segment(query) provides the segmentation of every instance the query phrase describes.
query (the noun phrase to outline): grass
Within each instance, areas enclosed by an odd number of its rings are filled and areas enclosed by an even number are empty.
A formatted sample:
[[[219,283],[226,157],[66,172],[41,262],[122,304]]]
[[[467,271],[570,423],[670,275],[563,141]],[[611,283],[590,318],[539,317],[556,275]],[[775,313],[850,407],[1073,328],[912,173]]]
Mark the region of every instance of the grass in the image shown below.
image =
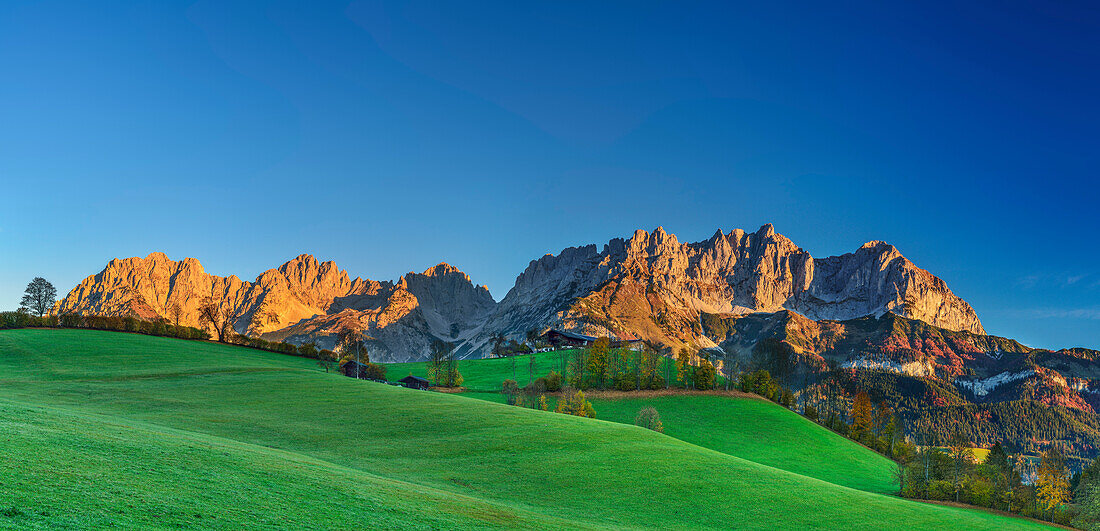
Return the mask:
[[[715,396],[673,395],[669,396],[632,399],[597,399],[593,401],[598,417],[617,422],[632,424],[638,410],[651,405],[661,414],[665,434],[691,443],[759,463],[849,487],[872,492],[892,494],[898,492],[892,476],[895,468],[892,461],[773,403],[758,399]]]
[[[666,434],[693,444],[759,463],[845,486],[877,493],[891,494],[897,491],[893,478],[894,466],[890,460],[777,405],[761,399],[721,396],[677,395],[637,398],[601,398],[598,393],[590,393],[597,418],[632,425],[637,411],[647,406],[655,407],[661,415]],[[467,380],[468,396],[503,403],[499,390],[504,379],[513,377],[511,359],[460,360],[459,369]],[[536,361],[536,377],[561,368],[557,352],[516,356],[516,376],[522,386],[529,381],[528,361],[533,356]],[[388,365],[391,379],[398,379],[408,374],[427,376],[423,362]]]
[[[72,330],[14,330],[0,332],[0,468],[0,508],[12,508],[11,516],[0,515],[0,527],[239,528],[243,526],[278,528],[432,527],[441,528],[518,527],[623,528],[650,527],[737,528],[943,528],[1006,529],[1038,526],[1034,522],[963,509],[917,503],[842,486],[627,425],[523,409],[460,396],[410,390],[323,373],[309,360],[229,346],[118,333]]]
[[[560,352],[545,352],[508,358],[493,358],[458,361],[458,368],[464,379],[463,386],[470,391],[479,392],[499,392],[504,379],[515,379],[522,387],[530,381],[530,359],[535,358],[534,377],[544,376],[551,371],[561,371]],[[393,382],[408,375],[428,377],[425,362],[414,362],[410,363],[387,363],[387,378]],[[513,359],[516,364],[513,374]]]

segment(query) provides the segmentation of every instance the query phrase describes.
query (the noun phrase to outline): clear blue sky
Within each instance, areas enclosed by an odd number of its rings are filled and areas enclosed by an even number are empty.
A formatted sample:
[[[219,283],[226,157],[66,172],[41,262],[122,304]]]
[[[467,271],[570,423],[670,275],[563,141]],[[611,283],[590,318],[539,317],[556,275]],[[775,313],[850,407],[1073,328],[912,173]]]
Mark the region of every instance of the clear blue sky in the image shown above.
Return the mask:
[[[201,259],[208,272],[249,278],[302,252],[335,261],[354,275],[386,280],[445,261],[459,266],[500,300],[530,260],[575,244],[597,243],[660,225],[691,242],[731,228],[755,229],[767,221],[817,257],[852,251],[865,241],[886,239],[973,304],[989,331],[1037,346],[1100,346],[1100,248],[1097,244],[1100,152],[1100,17],[1096,5],[829,3],[742,5],[688,3],[491,2],[389,3],[361,2],[16,2],[0,3],[0,308],[14,308],[30,277],[44,275],[64,293],[113,257],[144,256],[153,250]]]

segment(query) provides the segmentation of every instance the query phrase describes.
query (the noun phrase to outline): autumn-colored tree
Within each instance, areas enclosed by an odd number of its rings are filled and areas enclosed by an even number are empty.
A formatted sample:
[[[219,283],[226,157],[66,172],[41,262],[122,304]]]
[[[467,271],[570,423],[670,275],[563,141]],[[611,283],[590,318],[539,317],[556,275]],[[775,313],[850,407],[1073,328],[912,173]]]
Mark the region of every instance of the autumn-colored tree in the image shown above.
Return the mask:
[[[596,387],[600,389],[604,389],[609,373],[610,340],[606,337],[599,337],[586,350],[586,371],[588,378],[588,387]]]
[[[864,391],[859,391],[853,399],[850,413],[851,423],[849,432],[852,439],[861,440],[871,433],[873,421],[873,406],[868,394]]]
[[[682,347],[679,351],[676,358],[677,380],[685,388],[694,385],[694,367],[692,363],[694,355],[688,347]]]
[[[1053,510],[1067,503],[1071,500],[1069,480],[1063,455],[1057,449],[1052,447],[1042,454],[1037,474],[1036,489],[1036,500],[1041,510],[1045,512],[1049,519],[1053,514]]]
[[[566,414],[590,418],[595,418],[595,413],[591,404],[586,398],[582,390],[577,390],[573,395],[559,399],[555,412]]]
[[[461,385],[461,377],[457,369],[457,361],[454,355],[454,344],[436,339],[431,343],[427,365],[427,371],[430,379],[434,381],[436,385],[444,387],[455,387]]]
[[[874,412],[874,419],[872,429],[875,435],[882,436],[887,426],[893,418],[893,410],[884,402],[880,402]]]
[[[650,345],[646,344],[640,353],[639,371],[639,388],[654,390],[659,389],[665,385],[664,379],[661,375],[660,364],[663,357]]]

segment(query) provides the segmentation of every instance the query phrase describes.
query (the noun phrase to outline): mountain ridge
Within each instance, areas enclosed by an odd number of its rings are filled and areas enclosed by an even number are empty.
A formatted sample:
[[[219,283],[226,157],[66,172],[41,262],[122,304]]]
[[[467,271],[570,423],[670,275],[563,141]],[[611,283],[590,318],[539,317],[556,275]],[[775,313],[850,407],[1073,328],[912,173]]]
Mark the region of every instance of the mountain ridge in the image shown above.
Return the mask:
[[[483,353],[492,335],[499,333],[518,339],[529,328],[557,327],[582,331],[591,335],[632,336],[669,345],[717,346],[697,332],[700,313],[738,314],[789,309],[816,319],[844,319],[891,312],[949,329],[986,333],[972,307],[949,289],[944,281],[906,259],[894,246],[881,242],[868,242],[852,253],[817,259],[766,224],[752,234],[739,229],[724,233],[720,230],[707,240],[685,244],[659,226],[652,233],[638,229],[629,239],[613,238],[600,250],[594,245],[573,247],[531,261],[478,335],[460,347],[465,353]]]
[[[892,312],[950,329],[985,333],[973,308],[949,289],[944,281],[905,258],[892,244],[870,241],[851,253],[818,259],[766,224],[754,232],[717,230],[708,240],[683,243],[659,226],[651,232],[637,229],[629,238],[613,238],[600,248],[594,244],[572,247],[532,260],[500,303],[457,267],[443,263],[389,282],[353,277],[334,263],[303,254],[260,274],[252,281],[209,275],[195,257],[173,262],[161,251],[146,256],[111,260],[101,273],[87,277],[54,307],[56,311],[173,319],[173,305],[181,305],[181,324],[198,325],[198,305],[208,298],[233,312],[235,329],[243,334],[255,320],[253,331],[266,338],[331,347],[341,329],[358,328],[375,338],[383,360],[398,361],[422,358],[433,339],[455,342],[462,357],[484,356],[496,334],[522,340],[528,330],[556,327],[618,337],[636,337],[672,347],[689,344],[705,347],[718,346],[699,331],[702,314],[737,315],[788,309],[815,319],[844,319]]]

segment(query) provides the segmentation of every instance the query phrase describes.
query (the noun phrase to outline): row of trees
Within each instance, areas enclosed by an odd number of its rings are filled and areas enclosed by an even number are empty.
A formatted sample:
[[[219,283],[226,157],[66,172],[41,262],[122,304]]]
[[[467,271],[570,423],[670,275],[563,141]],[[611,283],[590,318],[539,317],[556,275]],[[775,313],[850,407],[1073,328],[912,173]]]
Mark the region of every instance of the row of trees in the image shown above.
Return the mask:
[[[79,328],[137,333],[156,336],[198,340],[205,340],[209,338],[209,334],[203,330],[192,327],[174,325],[164,320],[146,321],[134,317],[100,316],[86,316],[78,314],[47,315],[39,316],[23,311],[0,312],[0,329],[35,328]]]
[[[1095,464],[1078,478],[1070,476],[1063,452],[1056,446],[1048,447],[1037,460],[1021,454],[1013,456],[999,443],[994,444],[984,460],[975,459],[971,441],[957,428],[945,439],[932,431],[920,430],[914,439],[906,436],[904,424],[893,408],[884,401],[874,403],[867,392],[860,390],[852,398],[846,415],[839,415],[834,410],[822,418],[812,403],[804,402],[803,415],[890,458],[897,463],[896,479],[902,497],[957,502],[1006,511],[1067,525],[1071,523],[1091,529],[1100,528],[1100,464]],[[1095,507],[1094,513],[1088,513],[1087,507]]]
[[[566,374],[569,385],[580,390],[594,389],[603,390],[612,389],[622,391],[667,389],[673,386],[697,390],[711,390],[717,387],[717,374],[715,366],[702,352],[687,348],[681,349],[675,358],[662,356],[652,344],[639,349],[611,348],[609,339],[603,336],[584,349],[565,349],[557,351],[561,374]]]
[[[1073,524],[1092,529],[1100,525],[1100,497],[1089,498],[1094,488],[1100,495],[1100,483],[1094,479],[1082,483],[1077,497],[1078,505],[1094,502],[1097,510],[1091,518],[1071,504],[1075,497],[1071,484],[1073,480],[1061,451],[1054,447],[1049,448],[1037,459],[1021,455],[1010,455],[999,443],[993,445],[985,459],[978,461],[965,437],[959,433],[952,436],[945,447],[905,445],[905,452],[899,452],[897,479],[901,494],[906,497],[958,502],[1010,512],[1066,525]]]

